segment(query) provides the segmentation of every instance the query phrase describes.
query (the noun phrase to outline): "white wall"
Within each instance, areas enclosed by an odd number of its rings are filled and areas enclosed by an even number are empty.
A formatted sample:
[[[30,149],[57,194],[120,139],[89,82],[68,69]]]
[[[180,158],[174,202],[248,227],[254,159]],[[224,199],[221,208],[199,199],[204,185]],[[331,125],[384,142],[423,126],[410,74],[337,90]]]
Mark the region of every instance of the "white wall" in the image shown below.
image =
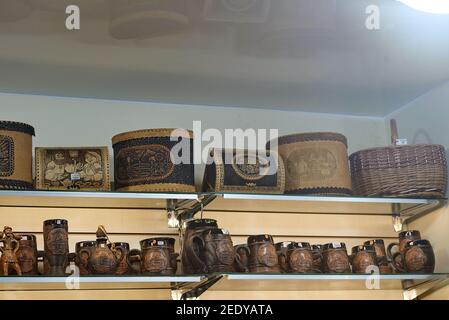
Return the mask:
[[[382,118],[354,117],[335,115],[253,109],[212,107],[117,101],[6,94],[0,94],[0,119],[26,122],[34,126],[36,130],[35,146],[49,147],[76,146],[101,146],[106,145],[111,148],[111,139],[114,134],[137,129],[169,127],[182,127],[192,129],[192,121],[201,119],[203,128],[216,128],[222,130],[226,128],[254,128],[279,129],[280,134],[315,131],[329,131],[340,132],[348,137],[350,152],[367,147],[385,145],[385,126]],[[202,167],[196,169],[197,183],[202,175]]]

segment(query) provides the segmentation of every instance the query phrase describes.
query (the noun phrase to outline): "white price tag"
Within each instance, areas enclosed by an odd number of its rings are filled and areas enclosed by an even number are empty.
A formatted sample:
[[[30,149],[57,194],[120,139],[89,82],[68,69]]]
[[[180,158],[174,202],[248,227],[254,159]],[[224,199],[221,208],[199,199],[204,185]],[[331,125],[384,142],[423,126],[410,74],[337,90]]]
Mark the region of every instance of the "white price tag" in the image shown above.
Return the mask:
[[[334,248],[341,248],[341,244],[337,242],[333,242],[332,244]]]
[[[408,145],[408,140],[406,139],[396,139],[396,145],[400,146],[404,145]]]
[[[77,181],[81,180],[81,177],[79,173],[72,173],[71,176],[71,181]]]

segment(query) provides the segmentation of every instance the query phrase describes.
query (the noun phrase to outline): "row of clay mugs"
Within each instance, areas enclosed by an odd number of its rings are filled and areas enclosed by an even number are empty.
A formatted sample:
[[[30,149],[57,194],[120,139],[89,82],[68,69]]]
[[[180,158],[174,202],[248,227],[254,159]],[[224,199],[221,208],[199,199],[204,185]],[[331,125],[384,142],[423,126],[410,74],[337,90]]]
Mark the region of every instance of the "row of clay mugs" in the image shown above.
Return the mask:
[[[151,238],[140,241],[141,250],[130,250],[130,244],[122,242],[110,243],[106,245],[104,241],[100,239],[96,241],[84,241],[76,243],[76,252],[70,255],[71,259],[78,267],[81,275],[88,275],[92,274],[103,275],[109,274],[122,275],[133,273],[154,274],[175,274],[177,270],[177,255],[174,249],[175,239],[171,238]],[[134,266],[138,263],[138,267]]]
[[[429,241],[421,239],[421,235],[419,231],[415,230],[401,232],[399,235],[399,243],[393,243],[388,246],[387,253],[392,262],[395,271],[403,273],[407,272],[412,273],[433,273],[435,268],[435,257],[433,249]]]
[[[268,235],[249,236],[247,245],[240,245],[235,247],[236,255],[236,271],[242,272],[261,273],[277,273],[281,272],[296,273],[351,273],[350,260],[351,260],[347,253],[345,244],[338,242],[312,246],[306,242],[283,242],[274,244],[272,236]]]

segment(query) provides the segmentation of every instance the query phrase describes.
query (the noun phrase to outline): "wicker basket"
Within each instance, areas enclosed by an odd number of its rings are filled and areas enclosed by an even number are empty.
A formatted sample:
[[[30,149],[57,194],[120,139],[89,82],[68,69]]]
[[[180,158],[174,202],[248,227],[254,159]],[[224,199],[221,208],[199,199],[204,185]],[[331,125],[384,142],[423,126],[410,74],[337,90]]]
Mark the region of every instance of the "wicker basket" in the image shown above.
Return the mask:
[[[350,161],[354,193],[361,196],[417,197],[436,198],[445,197],[447,189],[447,164],[445,148],[440,145],[433,145],[423,144],[421,145],[409,145],[374,148],[360,151],[355,153],[350,156]],[[393,141],[396,141],[397,134],[393,131]],[[396,131],[394,122],[391,130]]]

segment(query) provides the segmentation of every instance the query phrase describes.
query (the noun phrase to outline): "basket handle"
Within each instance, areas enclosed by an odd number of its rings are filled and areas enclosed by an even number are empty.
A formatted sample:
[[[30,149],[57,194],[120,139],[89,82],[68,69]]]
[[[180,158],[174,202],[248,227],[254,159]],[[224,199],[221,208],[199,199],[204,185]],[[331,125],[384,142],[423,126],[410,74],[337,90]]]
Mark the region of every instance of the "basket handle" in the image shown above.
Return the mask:
[[[390,122],[391,137],[391,141],[392,145],[396,146],[397,145],[397,141],[399,137],[398,134],[397,123],[395,119],[391,119]]]

